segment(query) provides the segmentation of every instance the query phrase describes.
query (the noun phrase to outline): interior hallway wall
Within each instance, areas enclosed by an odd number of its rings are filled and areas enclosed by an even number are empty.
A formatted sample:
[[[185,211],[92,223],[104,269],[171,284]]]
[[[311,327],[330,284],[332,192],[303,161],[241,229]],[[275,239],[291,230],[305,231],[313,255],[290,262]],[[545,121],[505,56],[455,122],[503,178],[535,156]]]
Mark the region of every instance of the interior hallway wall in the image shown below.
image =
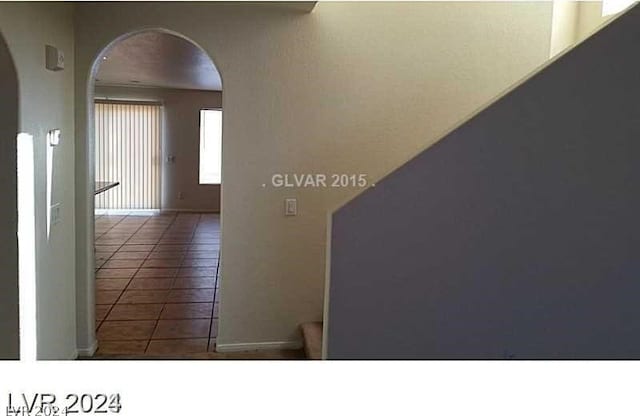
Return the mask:
[[[200,127],[199,113],[201,109],[222,108],[222,93],[215,91],[183,90],[175,89],[107,86],[96,86],[95,92],[96,98],[158,101],[163,104],[162,175],[162,201],[161,206],[163,210],[220,212],[220,185],[199,185],[199,155]],[[169,163],[166,158],[171,155],[175,156],[175,163]],[[182,199],[178,196],[182,192]]]
[[[19,130],[33,135],[35,156],[36,251],[37,255],[36,275],[38,359],[66,359],[76,357],[76,325],[75,264],[74,145],[74,82],[73,6],[68,4],[24,2],[20,3],[0,3],[0,27],[14,59],[19,82]],[[51,234],[47,238],[47,200],[46,135],[48,131],[60,127],[62,136],[60,145],[55,148],[53,156],[52,204],[61,203],[61,221],[51,227]],[[55,46],[65,53],[65,67],[63,71],[53,72],[45,69],[45,48],[46,44]],[[5,194],[10,201],[9,205],[15,206],[15,187],[12,192]],[[11,150],[15,160],[15,146]],[[9,139],[15,143],[15,137]]]
[[[76,5],[76,71],[78,178],[92,177],[86,170],[87,83],[92,63],[105,46],[121,35],[143,28],[161,27],[178,32],[199,43],[209,54],[222,74],[224,89],[224,119],[222,224],[221,303],[218,344],[220,349],[294,346],[299,340],[299,323],[322,319],[326,245],[326,220],[329,209],[356,192],[355,188],[313,189],[276,189],[268,185],[274,173],[366,174],[376,178],[440,138],[446,130],[545,61],[549,55],[552,4],[544,2],[420,3],[319,3],[311,14],[297,13],[280,4],[239,5],[192,3],[113,3],[82,3]],[[91,294],[91,265],[86,247],[92,239],[91,229],[79,229],[79,290]],[[81,223],[86,225],[93,211],[86,196],[79,195],[77,209]],[[295,217],[283,216],[284,197],[298,197],[299,214]],[[91,322],[82,322],[80,342],[91,342]]]
[[[0,26],[0,92],[0,139],[0,166],[2,170],[0,177],[0,190],[4,196],[4,203],[0,205],[0,230],[2,234],[0,238],[0,268],[3,272],[0,278],[0,343],[0,359],[19,359],[19,316],[18,271],[17,228],[17,215],[16,150],[16,138],[18,130],[18,81],[16,72],[10,52],[4,40]]]

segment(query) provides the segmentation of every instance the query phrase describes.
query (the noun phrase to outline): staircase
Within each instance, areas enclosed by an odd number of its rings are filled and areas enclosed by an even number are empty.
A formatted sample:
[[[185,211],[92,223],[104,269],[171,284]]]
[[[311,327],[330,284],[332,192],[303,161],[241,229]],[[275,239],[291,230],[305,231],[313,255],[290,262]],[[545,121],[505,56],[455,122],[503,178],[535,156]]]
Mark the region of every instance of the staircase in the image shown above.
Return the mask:
[[[301,330],[303,335],[304,345],[304,349],[307,359],[316,360],[322,359],[322,346],[323,322],[309,322],[301,325]]]
[[[330,234],[329,275],[326,357],[330,359],[519,359],[640,359],[640,327],[639,278],[640,215],[640,7],[635,6],[575,48],[565,53],[427,149],[332,214]],[[318,344],[317,325],[314,337],[308,327],[309,349]]]

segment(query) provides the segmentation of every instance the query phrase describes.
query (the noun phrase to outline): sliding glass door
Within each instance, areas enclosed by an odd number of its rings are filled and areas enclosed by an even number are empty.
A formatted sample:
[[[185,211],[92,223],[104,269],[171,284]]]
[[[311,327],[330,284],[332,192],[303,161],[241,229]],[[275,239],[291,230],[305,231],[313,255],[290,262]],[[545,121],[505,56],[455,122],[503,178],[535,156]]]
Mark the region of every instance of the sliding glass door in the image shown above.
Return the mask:
[[[95,180],[103,185],[118,182],[118,186],[96,196],[95,207],[102,210],[139,210],[160,209],[161,199],[161,106],[155,103],[142,103],[107,101],[96,101],[95,106],[95,161]]]

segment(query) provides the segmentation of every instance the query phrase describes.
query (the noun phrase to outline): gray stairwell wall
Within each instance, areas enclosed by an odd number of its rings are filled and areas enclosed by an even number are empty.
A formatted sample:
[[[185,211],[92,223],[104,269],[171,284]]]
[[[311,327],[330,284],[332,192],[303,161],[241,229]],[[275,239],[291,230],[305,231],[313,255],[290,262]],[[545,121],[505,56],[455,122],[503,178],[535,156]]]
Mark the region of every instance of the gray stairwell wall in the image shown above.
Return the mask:
[[[635,8],[555,62],[333,214],[327,356],[332,359],[371,358],[640,358],[640,51],[640,6]]]

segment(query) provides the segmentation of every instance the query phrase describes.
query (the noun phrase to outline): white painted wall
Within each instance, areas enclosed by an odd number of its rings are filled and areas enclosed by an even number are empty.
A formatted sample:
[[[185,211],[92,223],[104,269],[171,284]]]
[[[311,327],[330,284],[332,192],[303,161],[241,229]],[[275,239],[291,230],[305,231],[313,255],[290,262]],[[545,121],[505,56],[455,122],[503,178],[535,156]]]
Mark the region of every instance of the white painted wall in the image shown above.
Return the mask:
[[[542,63],[549,57],[552,3],[358,3],[319,3],[311,14],[287,12],[270,5],[101,3],[76,5],[76,111],[78,178],[91,177],[86,165],[87,95],[88,77],[93,61],[103,48],[119,36],[140,28],[161,27],[182,33],[202,46],[211,55],[223,78],[224,94],[223,199],[220,332],[217,344],[226,349],[272,342],[264,345],[293,345],[299,340],[298,324],[322,318],[327,210],[357,191],[353,189],[283,190],[262,187],[276,172],[365,173],[375,178],[442,136],[443,132]],[[92,297],[91,268],[86,247],[93,237],[91,228],[85,229],[92,211],[83,180],[78,180],[79,250],[78,267],[80,296]],[[299,199],[299,216],[283,216],[283,198],[293,196]],[[80,323],[81,344],[91,342],[92,321]]]
[[[0,359],[14,359],[19,357],[19,328],[18,283],[17,217],[16,173],[16,136],[18,132],[18,80],[12,58],[3,37],[0,26],[0,92],[0,109],[0,167],[3,171],[0,175],[0,189],[4,197],[4,203],[0,205],[0,253],[0,269],[4,271],[0,277],[0,335]]]
[[[38,359],[69,359],[76,355],[76,303],[74,274],[75,270],[74,181],[75,146],[73,101],[74,97],[74,57],[72,5],[57,3],[0,3],[0,30],[4,36],[15,62],[19,83],[20,131],[33,134],[35,143],[36,189],[36,250],[38,260],[36,266]],[[54,150],[53,165],[52,203],[61,203],[61,222],[53,227],[48,240],[46,230],[46,135],[49,129],[60,128],[62,132],[62,143]],[[56,46],[64,52],[67,66],[64,71],[52,72],[45,69],[45,44]],[[14,189],[4,194],[15,207],[15,184]],[[15,138],[9,138],[15,145]]]
[[[554,0],[553,3],[552,32],[551,37],[550,56],[552,57],[575,44],[577,40],[578,15],[579,11],[580,3],[576,1]]]
[[[163,104],[162,173],[162,210],[208,211],[220,212],[220,185],[199,185],[199,142],[200,138],[199,113],[201,109],[222,107],[222,93],[213,91],[184,90],[170,89],[104,86],[97,86],[95,92],[97,98],[150,100],[159,102]],[[166,158],[170,155],[175,156],[175,163],[168,163]],[[183,199],[179,198],[179,192],[183,192]]]

